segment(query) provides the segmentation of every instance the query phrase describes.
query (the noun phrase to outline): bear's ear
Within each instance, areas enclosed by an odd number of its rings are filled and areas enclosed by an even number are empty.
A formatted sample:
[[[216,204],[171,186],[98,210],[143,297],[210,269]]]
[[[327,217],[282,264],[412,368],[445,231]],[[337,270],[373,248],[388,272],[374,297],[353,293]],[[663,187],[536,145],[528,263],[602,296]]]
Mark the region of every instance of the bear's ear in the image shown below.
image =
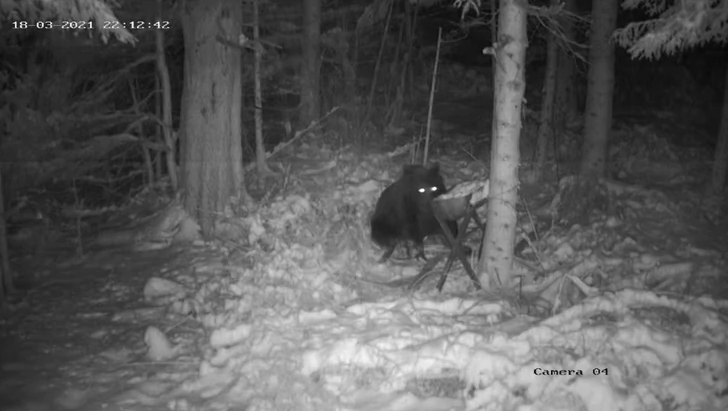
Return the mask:
[[[435,174],[439,174],[440,170],[440,166],[439,163],[435,162],[430,167],[428,171],[432,174],[435,175]]]

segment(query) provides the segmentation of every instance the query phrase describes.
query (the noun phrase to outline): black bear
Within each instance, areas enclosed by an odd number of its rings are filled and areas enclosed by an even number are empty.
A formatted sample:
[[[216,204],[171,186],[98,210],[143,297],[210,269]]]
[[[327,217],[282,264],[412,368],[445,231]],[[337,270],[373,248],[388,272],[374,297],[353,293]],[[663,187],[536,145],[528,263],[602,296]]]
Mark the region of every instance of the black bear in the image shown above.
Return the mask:
[[[442,230],[434,215],[432,208],[432,200],[446,192],[443,179],[440,173],[439,164],[436,163],[429,168],[419,165],[404,165],[400,178],[384,190],[377,201],[371,221],[371,238],[377,244],[387,250],[380,260],[386,261],[393,253],[398,243],[404,242],[407,248],[408,257],[410,256],[409,241],[413,241],[417,249],[416,257],[425,260],[423,241],[425,237],[437,233],[442,234]],[[457,236],[457,221],[445,221],[453,236]]]

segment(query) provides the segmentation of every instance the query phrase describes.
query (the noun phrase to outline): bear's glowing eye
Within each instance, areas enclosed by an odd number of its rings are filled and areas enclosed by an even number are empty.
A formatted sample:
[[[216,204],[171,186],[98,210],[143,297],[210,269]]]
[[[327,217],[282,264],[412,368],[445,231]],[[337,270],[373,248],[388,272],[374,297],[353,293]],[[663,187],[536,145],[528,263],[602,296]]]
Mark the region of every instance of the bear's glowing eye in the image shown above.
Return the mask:
[[[424,193],[425,191],[425,189],[423,188],[419,188],[418,191],[420,193]]]
[[[429,189],[433,192],[435,192],[439,189],[435,186],[434,186]]]

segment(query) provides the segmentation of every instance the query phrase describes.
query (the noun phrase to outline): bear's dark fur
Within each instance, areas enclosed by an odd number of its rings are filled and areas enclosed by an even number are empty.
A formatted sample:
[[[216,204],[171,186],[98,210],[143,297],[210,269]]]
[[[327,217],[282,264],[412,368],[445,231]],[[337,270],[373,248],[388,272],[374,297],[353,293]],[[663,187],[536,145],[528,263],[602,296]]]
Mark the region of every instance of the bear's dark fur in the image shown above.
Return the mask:
[[[407,242],[412,241],[417,248],[417,258],[425,259],[423,241],[425,237],[437,233],[442,235],[442,230],[434,215],[431,202],[435,198],[446,192],[443,179],[440,173],[439,164],[434,164],[429,168],[419,165],[404,165],[401,177],[384,190],[377,202],[370,222],[371,226],[371,238],[377,244],[387,250],[380,261],[386,261],[392,254],[398,243],[404,242],[407,247],[408,257],[410,253]],[[447,221],[446,223],[452,234],[456,237],[458,228],[456,221]]]

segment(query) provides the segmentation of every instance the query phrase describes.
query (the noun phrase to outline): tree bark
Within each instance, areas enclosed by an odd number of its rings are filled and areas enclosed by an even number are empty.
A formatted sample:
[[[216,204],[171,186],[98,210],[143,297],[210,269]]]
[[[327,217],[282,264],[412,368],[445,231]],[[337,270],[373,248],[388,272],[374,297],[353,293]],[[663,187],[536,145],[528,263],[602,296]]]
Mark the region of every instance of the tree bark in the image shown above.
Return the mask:
[[[557,75],[559,53],[558,40],[552,31],[548,36],[547,41],[547,58],[546,67],[544,73],[544,81],[537,136],[537,143],[535,161],[530,170],[524,175],[524,180],[531,184],[542,180],[544,176],[549,150],[552,146],[555,127],[554,120],[554,109]],[[560,0],[551,0],[551,7],[555,8],[560,4]]]
[[[302,108],[301,117],[303,124],[308,125],[312,122],[320,118],[320,38],[321,16],[321,0],[303,0],[303,38],[302,51],[303,49],[301,76],[301,96]]]
[[[14,291],[13,277],[10,266],[9,261],[7,238],[6,213],[5,204],[4,187],[2,177],[2,164],[0,164],[0,310],[6,303],[6,296]]]
[[[263,131],[262,96],[261,62],[262,58],[261,47],[255,47],[254,56],[254,93],[255,109],[254,113],[255,121],[255,141],[256,163],[258,177],[262,179],[264,175],[272,174],[267,164],[264,144]],[[253,36],[256,44],[260,41],[260,27],[259,0],[253,0],[253,28],[254,32]]]
[[[176,164],[177,140],[172,127],[172,109],[171,84],[168,67],[166,60],[164,38],[164,30],[155,30],[156,58],[156,65],[162,93],[162,119],[164,126],[162,129],[166,150],[165,155],[167,170],[169,176],[173,191],[177,192],[179,185],[179,181],[178,172]],[[162,1],[158,0],[158,19],[162,19],[161,15]]]
[[[522,104],[525,91],[525,56],[527,45],[526,21],[527,15],[522,0],[500,0],[496,57],[494,58],[495,80],[493,131],[491,158],[490,192],[488,206],[487,223],[480,264],[480,281],[486,289],[496,285],[507,285],[511,283],[511,272],[517,219],[516,206],[518,195],[518,169],[520,158],[519,141],[522,124]]]
[[[242,24],[242,3],[238,0],[190,0],[183,4],[181,12],[185,49],[184,84],[181,115],[182,159],[182,183],[185,190],[185,207],[189,214],[199,222],[203,236],[208,237],[213,233],[216,216],[220,215],[232,197],[248,198],[243,179],[241,140],[241,50],[224,45],[215,36],[222,36],[236,43],[240,36]]]
[[[712,188],[715,193],[722,191],[725,187],[726,173],[728,169],[728,65],[726,68],[724,90],[724,95],[721,120],[718,135],[712,177]]]
[[[614,1],[592,0],[592,22],[590,42],[589,66],[585,118],[583,155],[581,165],[581,174],[586,177],[601,178],[606,176],[608,141],[612,123],[614,80],[614,66],[615,56],[614,43],[610,41],[616,26],[618,2]]]
[[[558,67],[556,71],[557,75],[555,95],[555,107],[553,124],[553,128],[557,132],[564,130],[570,121],[578,116],[579,110],[577,86],[579,81],[576,68],[576,64],[574,56],[562,48],[558,48],[558,54],[557,63]],[[558,19],[564,34],[571,44],[577,44],[576,33],[573,19],[562,17]],[[576,0],[565,0],[563,12],[573,13],[577,13]]]

